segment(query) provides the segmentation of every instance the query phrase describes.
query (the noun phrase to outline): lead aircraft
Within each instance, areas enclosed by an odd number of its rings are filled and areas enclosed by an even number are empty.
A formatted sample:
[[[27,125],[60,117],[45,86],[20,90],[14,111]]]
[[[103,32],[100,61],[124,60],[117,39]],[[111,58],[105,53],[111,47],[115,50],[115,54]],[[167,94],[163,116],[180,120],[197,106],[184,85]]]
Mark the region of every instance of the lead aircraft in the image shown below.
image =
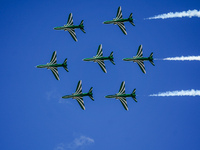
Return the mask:
[[[76,35],[75,30],[76,28],[80,28],[82,32],[83,31],[85,33],[86,33],[84,29],[83,21],[83,19],[79,25],[73,25],[73,17],[71,12],[69,15],[67,24],[63,26],[56,27],[53,29],[57,30],[61,30],[68,31],[72,37],[75,41],[78,41]]]
[[[138,49],[137,55],[135,57],[129,58],[125,58],[122,60],[127,61],[132,61],[137,63],[141,69],[143,73],[147,73],[146,72],[144,64],[144,61],[149,61],[154,67],[155,65],[153,61],[153,52],[151,53],[149,57],[143,57],[143,49],[141,44]]]
[[[82,81],[80,80],[77,85],[77,87],[75,93],[72,93],[72,95],[66,95],[61,98],[65,98],[63,99],[71,98],[76,99],[79,104],[84,111],[85,109],[85,107],[83,99],[84,96],[88,96],[94,101],[92,90],[93,90],[93,87],[91,87],[88,93],[82,93]]]
[[[112,24],[116,25],[117,24],[121,30],[126,36],[127,34],[125,27],[124,22],[130,22],[134,27],[135,25],[133,21],[132,14],[132,12],[129,17],[130,18],[127,18],[123,19],[122,14],[121,5],[118,9],[117,13],[116,18],[115,18],[112,20],[106,21],[102,23],[107,24]]]
[[[128,105],[127,104],[126,97],[132,97],[135,102],[137,102],[136,97],[136,93],[135,95],[136,90],[135,88],[131,94],[125,94],[125,82],[124,80],[121,84],[119,91],[119,92],[114,95],[108,95],[104,97],[108,98],[112,98],[119,99],[123,106],[124,106],[125,110],[128,110]]]
[[[63,67],[68,73],[67,62],[67,57],[62,64],[57,64],[57,55],[56,51],[54,51],[51,58],[50,63],[48,63],[45,65],[39,65],[35,67],[40,68],[46,68],[51,70],[57,80],[61,80],[59,78],[58,70],[57,67]]]
[[[99,45],[96,56],[95,56],[91,58],[86,58],[82,60],[86,61],[90,61],[97,62],[105,74],[106,72],[107,74],[106,68],[104,62],[104,60],[110,60],[112,64],[113,63],[115,65],[114,61],[113,58],[114,60],[113,56],[113,52],[112,51],[108,57],[103,57],[102,45],[103,44]]]

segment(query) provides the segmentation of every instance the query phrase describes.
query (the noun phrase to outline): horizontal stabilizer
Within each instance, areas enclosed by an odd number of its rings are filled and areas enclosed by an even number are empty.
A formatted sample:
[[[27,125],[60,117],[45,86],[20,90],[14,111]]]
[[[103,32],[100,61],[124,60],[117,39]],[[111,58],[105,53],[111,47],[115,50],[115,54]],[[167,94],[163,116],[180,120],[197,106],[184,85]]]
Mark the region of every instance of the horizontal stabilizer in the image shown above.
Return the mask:
[[[154,63],[153,60],[148,61],[154,66],[156,65]]]
[[[91,87],[88,93],[89,95],[90,93],[89,97],[94,101],[93,95],[92,90],[93,92],[93,87]]]
[[[135,25],[133,21],[132,16],[132,14],[133,16],[132,12],[129,17],[129,21],[134,27]]]
[[[63,68],[68,72],[69,72],[67,66],[67,58],[66,58],[63,63]]]
[[[84,22],[83,20],[82,20],[79,26],[80,26],[81,31],[85,33],[86,33],[84,29],[83,21]]]
[[[92,95],[93,87],[91,87],[88,93],[91,93]]]
[[[115,65],[115,63],[113,59],[115,59],[113,57],[113,53],[112,51],[109,57],[111,62],[111,63]]]
[[[135,102],[137,102],[137,99],[134,97],[132,97]]]
[[[150,62],[154,67],[155,65],[153,61],[153,52],[152,52],[149,57],[150,58]]]
[[[66,58],[63,63],[65,65],[67,65],[67,58]]]
[[[69,72],[67,66],[62,67],[68,72]]]
[[[84,29],[85,28],[80,28],[82,32],[86,33]]]
[[[131,94],[134,95],[135,95],[136,90],[135,88]]]
[[[132,12],[129,17],[130,18],[132,18],[132,14],[133,16]]]
[[[135,94],[136,90],[135,88],[131,94],[134,101],[137,102],[136,95]]]
[[[153,52],[152,52],[149,57],[152,58],[153,58]]]

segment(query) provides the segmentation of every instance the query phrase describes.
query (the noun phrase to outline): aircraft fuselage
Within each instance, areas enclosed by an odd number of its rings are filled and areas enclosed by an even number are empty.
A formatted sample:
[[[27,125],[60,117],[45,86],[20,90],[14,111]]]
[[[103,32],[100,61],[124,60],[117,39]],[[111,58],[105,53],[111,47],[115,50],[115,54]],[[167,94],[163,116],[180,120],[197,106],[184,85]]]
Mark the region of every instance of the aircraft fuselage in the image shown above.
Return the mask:
[[[66,95],[61,98],[67,98],[65,99],[70,98],[76,99],[78,97],[91,96],[92,96],[92,93],[80,93],[82,94],[78,94]]]
[[[108,57],[94,57],[90,58],[86,58],[82,60],[85,61],[95,61],[93,62],[100,60],[110,60],[112,58]]]
[[[120,94],[116,94],[114,95],[108,95],[104,97],[109,98],[114,98],[118,99],[120,97],[135,97],[137,95],[133,94],[122,94],[118,95]]]
[[[133,61],[137,60],[148,61],[152,61],[154,59],[150,57],[133,57],[131,58],[125,58],[122,60],[127,61]]]
[[[79,25],[67,26],[63,25],[65,26],[61,26],[53,28],[53,29],[58,30],[65,30],[70,29],[83,28],[83,25]]]
[[[115,19],[103,22],[105,24],[115,24],[119,22],[121,23],[122,22],[132,21],[134,19],[130,18],[125,18],[127,19],[119,19],[117,20]]]
[[[39,65],[35,67],[40,68],[47,68],[47,69],[51,67],[65,67],[67,65],[63,64],[51,64],[47,63],[46,65]]]

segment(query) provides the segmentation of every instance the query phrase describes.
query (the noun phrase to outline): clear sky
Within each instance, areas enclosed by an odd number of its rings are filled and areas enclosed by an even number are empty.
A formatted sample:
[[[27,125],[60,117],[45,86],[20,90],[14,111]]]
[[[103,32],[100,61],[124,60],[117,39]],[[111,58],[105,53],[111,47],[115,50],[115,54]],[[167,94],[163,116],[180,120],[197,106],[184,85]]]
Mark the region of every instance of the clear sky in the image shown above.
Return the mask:
[[[124,149],[129,150],[167,150],[172,149],[191,150],[198,150],[200,146],[200,96],[168,97],[152,97],[148,95],[161,92],[180,90],[200,89],[200,80],[199,61],[171,61],[155,60],[155,67],[145,61],[146,75],[142,72],[136,63],[122,61],[123,58],[135,56],[139,45],[143,44],[143,54],[147,57],[154,51],[154,58],[160,59],[168,57],[200,55],[200,17],[145,20],[143,19],[168,12],[177,12],[200,9],[200,2],[187,0],[171,0],[165,1],[155,0],[147,1],[143,0],[137,1],[129,0],[125,1],[119,0],[92,0],[80,1],[58,0],[54,1],[26,0],[1,0],[0,5],[0,22],[1,68],[1,76],[0,81],[1,85],[0,118],[0,147],[4,150],[72,150],[80,149],[86,150],[120,150]],[[93,86],[94,102],[88,97],[84,97],[86,110],[84,112],[74,99],[62,99],[61,97],[68,94],[74,93],[79,80],[82,80],[83,92],[87,92]],[[57,50],[57,61],[61,64],[68,57],[68,73],[62,68],[58,68],[60,81],[56,80],[50,70],[37,68],[34,66],[49,63],[52,53]],[[106,25],[101,22],[115,18],[118,6],[122,7],[123,18],[127,18],[133,12],[135,27],[128,23],[124,23],[128,34],[124,35],[116,25]],[[105,98],[106,95],[117,93],[123,80],[126,84],[126,93],[130,94],[135,87],[138,103],[131,98],[127,98],[129,111],[125,111],[119,100]],[[106,75],[96,63],[82,61],[83,58],[91,57],[95,55],[100,44],[102,44],[104,56],[108,56],[113,50],[115,65],[108,61],[105,61],[107,71]],[[52,30],[55,26],[66,25],[69,13],[73,13],[74,24],[78,25],[83,19],[86,34],[77,28],[76,32],[78,42],[74,41],[68,32]]]

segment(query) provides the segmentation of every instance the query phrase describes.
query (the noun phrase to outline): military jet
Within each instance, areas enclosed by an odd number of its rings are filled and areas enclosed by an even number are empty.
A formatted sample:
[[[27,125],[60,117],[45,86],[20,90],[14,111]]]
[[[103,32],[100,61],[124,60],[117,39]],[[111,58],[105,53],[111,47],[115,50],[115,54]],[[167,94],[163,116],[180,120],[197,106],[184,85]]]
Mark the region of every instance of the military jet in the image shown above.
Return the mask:
[[[82,93],[82,81],[80,80],[77,85],[77,87],[75,93],[74,93],[71,95],[66,95],[61,98],[65,98],[63,99],[71,98],[76,99],[79,104],[84,111],[85,109],[83,98],[84,96],[88,96],[94,101],[92,90],[93,90],[93,87],[91,87],[88,93]]]
[[[86,58],[82,60],[86,61],[90,61],[97,62],[105,74],[106,72],[107,74],[106,68],[104,62],[104,60],[110,60],[112,64],[113,63],[115,65],[114,61],[113,58],[114,60],[113,56],[113,52],[111,52],[110,56],[106,57],[103,57],[102,45],[103,44],[99,45],[98,50],[96,56],[95,56],[91,58]]]
[[[113,20],[102,22],[105,24],[112,24],[116,25],[117,24],[121,30],[126,36],[127,34],[125,27],[124,22],[130,22],[134,27],[135,25],[133,21],[132,14],[132,12],[129,17],[130,18],[123,19],[122,14],[121,5],[118,9],[117,13],[116,18],[113,19]]]
[[[57,80],[61,80],[59,78],[58,70],[57,67],[63,67],[68,73],[67,62],[67,57],[64,61],[63,64],[57,64],[57,55],[55,50],[52,55],[52,57],[50,61],[50,63],[48,63],[45,65],[39,65],[35,67],[40,68],[46,68],[51,70]]]
[[[135,95],[136,90],[135,88],[131,94],[125,94],[125,82],[124,80],[121,84],[119,91],[119,92],[114,95],[108,95],[104,97],[108,98],[112,98],[119,99],[123,106],[124,106],[125,110],[128,110],[128,105],[127,104],[126,97],[132,97],[135,102],[137,102],[136,97],[136,93]]]
[[[73,25],[73,20],[72,13],[69,14],[69,15],[67,24],[63,26],[56,27],[53,29],[57,30],[61,30],[68,31],[72,37],[75,41],[78,41],[76,35],[75,30],[76,28],[80,28],[82,32],[83,31],[85,33],[86,33],[84,29],[83,23],[83,19],[79,25]]]
[[[155,65],[153,61],[153,52],[151,53],[149,57],[143,57],[143,53],[142,46],[141,44],[138,49],[137,55],[135,57],[129,58],[125,58],[122,60],[127,61],[132,61],[137,63],[141,69],[143,73],[146,73],[144,63],[144,61],[149,61],[154,67]]]

